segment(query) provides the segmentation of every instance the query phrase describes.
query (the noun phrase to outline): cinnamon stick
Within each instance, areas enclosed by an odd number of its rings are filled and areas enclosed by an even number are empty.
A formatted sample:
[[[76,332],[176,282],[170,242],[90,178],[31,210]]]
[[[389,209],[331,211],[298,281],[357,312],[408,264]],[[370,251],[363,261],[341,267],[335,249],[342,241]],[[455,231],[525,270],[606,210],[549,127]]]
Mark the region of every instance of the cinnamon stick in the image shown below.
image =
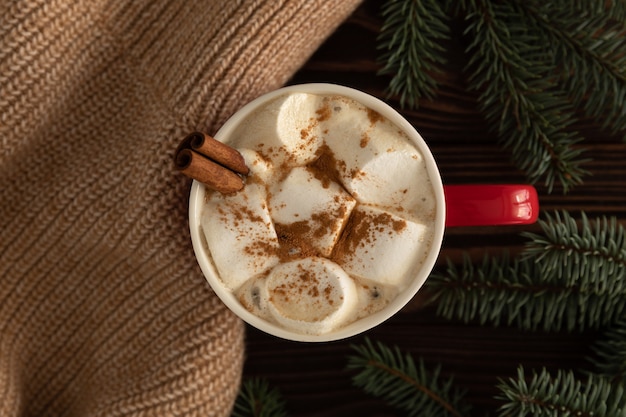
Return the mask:
[[[244,187],[243,179],[239,176],[249,174],[249,170],[242,155],[235,149],[218,141],[210,136],[202,132],[193,132],[182,140],[177,149],[174,158],[175,167],[184,174],[201,182],[210,188],[225,194],[232,193],[240,190]]]
[[[192,149],[206,156],[210,159],[242,175],[248,175],[249,170],[242,155],[235,149],[225,144],[202,132],[194,132],[185,139],[189,144]]]
[[[201,182],[210,188],[224,194],[232,193],[241,190],[244,185],[242,178],[234,172],[214,162],[191,149],[184,148],[178,150],[174,160],[176,168],[181,172],[189,177]]]

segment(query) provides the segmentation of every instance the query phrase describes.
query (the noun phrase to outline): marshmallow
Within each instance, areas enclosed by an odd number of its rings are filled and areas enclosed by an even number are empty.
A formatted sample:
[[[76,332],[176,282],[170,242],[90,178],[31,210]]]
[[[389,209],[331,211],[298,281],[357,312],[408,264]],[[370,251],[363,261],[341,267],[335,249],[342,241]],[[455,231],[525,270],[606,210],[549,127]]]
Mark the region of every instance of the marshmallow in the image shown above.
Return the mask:
[[[215,266],[224,285],[231,291],[237,288],[249,279],[268,270],[280,261],[276,253],[278,249],[278,239],[267,207],[265,187],[259,184],[249,183],[241,191],[234,194],[223,195],[217,192],[209,193],[201,220],[201,226]]]
[[[352,197],[337,184],[333,182],[325,184],[318,180],[310,170],[304,167],[296,167],[291,170],[283,180],[272,187],[270,193],[269,208],[271,216],[279,233],[284,233],[284,244],[292,244],[294,252],[300,252],[304,249],[303,244],[314,249],[320,256],[329,256],[356,202]]]
[[[324,119],[325,114],[318,111],[323,97],[309,94],[299,93],[279,97],[270,102],[247,117],[236,129],[228,139],[229,145],[238,148],[249,148],[261,153],[265,159],[272,160],[276,166],[282,165],[291,167],[305,165],[316,158],[316,153],[323,142],[320,129],[320,120]]]
[[[423,261],[430,249],[430,238],[431,232],[426,225],[407,220],[373,206],[358,205],[353,211],[342,238],[338,243],[333,255],[333,260],[337,263],[350,275],[376,283],[394,286],[400,289],[404,288],[412,278],[412,273],[416,265]]]
[[[276,170],[272,162],[266,159],[260,154],[253,150],[244,148],[239,150],[243,157],[250,171],[248,176],[244,178],[245,183],[253,183],[251,182],[266,184],[271,182]]]
[[[404,133],[388,120],[383,118],[378,114],[353,101],[338,99],[331,106],[336,109],[336,116],[324,130],[328,132],[325,136],[325,142],[333,153],[335,158],[342,161],[341,181],[352,196],[362,203],[376,206],[396,213],[403,217],[408,216],[415,219],[432,219],[435,211],[435,198],[423,157]]]
[[[324,258],[310,257],[281,264],[273,268],[266,280],[265,293],[269,312],[276,322],[286,328],[299,332],[310,334],[323,334],[334,330],[354,318],[356,313],[357,299],[356,287],[353,281],[339,266]]]

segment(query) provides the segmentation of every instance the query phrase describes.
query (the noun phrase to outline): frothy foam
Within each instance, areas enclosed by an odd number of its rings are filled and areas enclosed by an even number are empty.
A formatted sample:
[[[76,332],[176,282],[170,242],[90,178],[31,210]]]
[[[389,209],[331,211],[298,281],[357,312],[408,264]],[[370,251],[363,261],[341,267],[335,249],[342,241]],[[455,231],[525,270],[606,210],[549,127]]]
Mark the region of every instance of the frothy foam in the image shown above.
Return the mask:
[[[230,196],[208,191],[201,221],[201,227],[207,241],[207,250],[224,286],[252,313],[285,329],[306,334],[326,334],[384,308],[409,284],[430,250],[434,231],[435,197],[422,155],[403,132],[386,118],[351,99],[340,96],[293,93],[274,99],[248,116],[223,142],[240,150],[251,170],[244,189]]]

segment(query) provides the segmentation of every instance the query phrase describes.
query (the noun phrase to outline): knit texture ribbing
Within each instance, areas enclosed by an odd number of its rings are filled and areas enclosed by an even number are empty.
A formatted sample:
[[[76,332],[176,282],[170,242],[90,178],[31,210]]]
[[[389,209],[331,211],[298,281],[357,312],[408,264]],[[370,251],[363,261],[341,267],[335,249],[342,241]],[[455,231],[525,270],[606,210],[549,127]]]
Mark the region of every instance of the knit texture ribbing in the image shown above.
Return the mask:
[[[205,2],[177,0],[102,1],[80,0],[27,0],[0,2],[0,416],[64,416],[183,415],[216,416],[229,415],[239,385],[244,355],[244,325],[214,296],[197,266],[190,243],[187,221],[189,181],[172,170],[172,155],[181,137],[197,128],[212,133],[243,104],[263,93],[281,86],[354,8],[359,0],[224,0]]]

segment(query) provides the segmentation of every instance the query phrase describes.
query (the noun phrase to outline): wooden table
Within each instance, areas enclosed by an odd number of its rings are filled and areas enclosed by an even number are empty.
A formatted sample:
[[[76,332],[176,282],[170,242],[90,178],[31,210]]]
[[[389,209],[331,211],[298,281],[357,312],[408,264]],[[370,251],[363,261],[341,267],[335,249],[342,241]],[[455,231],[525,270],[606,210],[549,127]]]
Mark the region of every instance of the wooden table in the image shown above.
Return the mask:
[[[261,377],[280,390],[287,403],[289,414],[295,416],[401,416],[400,412],[354,388],[351,383],[352,372],[346,370],[347,356],[352,353],[351,344],[361,344],[365,336],[395,346],[431,364],[441,364],[443,376],[454,376],[458,386],[467,389],[466,399],[473,404],[475,416],[496,410],[500,403],[494,399],[499,378],[514,377],[519,363],[528,370],[589,368],[587,357],[592,354],[590,344],[598,336],[597,332],[575,333],[556,333],[528,332],[506,327],[497,328],[449,321],[437,317],[432,309],[422,309],[415,300],[403,311],[387,322],[361,336],[339,342],[307,344],[284,341],[248,327],[244,377]],[[418,110],[401,111],[429,143],[439,164],[444,184],[524,182],[525,176],[510,163],[510,154],[500,148],[477,108],[475,95],[467,90],[460,66],[463,62],[460,49],[443,78],[437,101],[422,101]],[[384,99],[398,109],[400,104],[393,97],[388,98],[385,92],[388,79],[375,74],[379,68],[375,42],[380,25],[379,2],[367,0],[335,33],[294,77],[290,83],[315,82],[333,82],[357,88]],[[575,127],[586,136],[587,155],[594,160],[584,166],[594,175],[586,178],[584,184],[565,195],[557,191],[549,194],[541,185],[537,186],[543,211],[566,210],[576,216],[582,209],[592,218],[599,216],[617,216],[621,224],[626,224],[626,144],[604,133],[592,125],[581,125]],[[516,253],[526,240],[518,235],[522,230],[538,231],[538,226],[520,227],[458,228],[446,231],[440,262],[448,258],[458,261],[465,251],[478,261],[486,253],[497,254],[505,250]]]

